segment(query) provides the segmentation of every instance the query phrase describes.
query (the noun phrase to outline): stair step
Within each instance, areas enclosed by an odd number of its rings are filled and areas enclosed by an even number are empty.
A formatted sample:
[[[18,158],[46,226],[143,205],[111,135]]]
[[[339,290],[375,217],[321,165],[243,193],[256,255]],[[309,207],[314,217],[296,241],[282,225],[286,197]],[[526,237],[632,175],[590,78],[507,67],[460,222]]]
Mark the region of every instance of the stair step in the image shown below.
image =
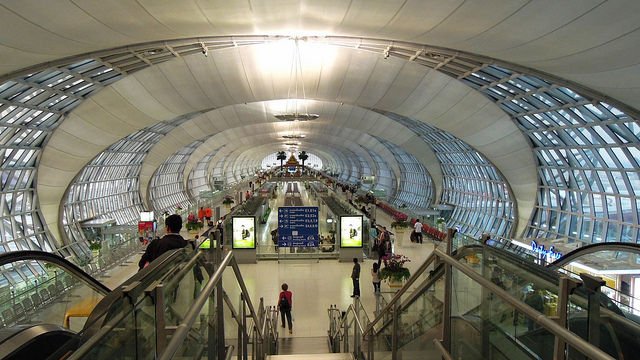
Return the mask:
[[[306,355],[313,354],[325,354],[331,352],[328,343],[328,339],[326,336],[322,337],[291,337],[283,336],[278,339],[278,354],[283,355],[306,354]]]
[[[352,360],[353,358],[351,354],[347,353],[327,353],[325,354],[304,354],[282,355],[273,355],[267,356],[266,360],[290,360],[294,359],[299,360]]]

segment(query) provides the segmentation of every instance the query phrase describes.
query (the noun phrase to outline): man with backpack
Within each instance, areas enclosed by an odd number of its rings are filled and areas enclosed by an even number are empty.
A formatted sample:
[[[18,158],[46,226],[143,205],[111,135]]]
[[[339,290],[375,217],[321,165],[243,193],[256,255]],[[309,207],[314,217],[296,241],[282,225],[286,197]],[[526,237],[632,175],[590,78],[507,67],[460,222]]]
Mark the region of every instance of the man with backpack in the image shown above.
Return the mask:
[[[292,334],[292,317],[291,313],[292,305],[292,292],[288,290],[288,285],[284,282],[281,287],[282,290],[279,295],[278,304],[278,310],[281,315],[281,324],[282,328],[285,328],[285,318],[286,318],[289,330],[289,334]]]

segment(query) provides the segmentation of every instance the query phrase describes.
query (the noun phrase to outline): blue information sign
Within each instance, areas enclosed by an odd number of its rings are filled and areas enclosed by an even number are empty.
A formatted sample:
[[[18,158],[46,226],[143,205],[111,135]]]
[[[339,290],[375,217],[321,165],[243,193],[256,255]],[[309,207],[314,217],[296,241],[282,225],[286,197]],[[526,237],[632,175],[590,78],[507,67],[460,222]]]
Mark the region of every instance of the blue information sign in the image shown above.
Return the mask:
[[[278,247],[318,247],[319,243],[318,228],[318,207],[280,207],[278,211]]]

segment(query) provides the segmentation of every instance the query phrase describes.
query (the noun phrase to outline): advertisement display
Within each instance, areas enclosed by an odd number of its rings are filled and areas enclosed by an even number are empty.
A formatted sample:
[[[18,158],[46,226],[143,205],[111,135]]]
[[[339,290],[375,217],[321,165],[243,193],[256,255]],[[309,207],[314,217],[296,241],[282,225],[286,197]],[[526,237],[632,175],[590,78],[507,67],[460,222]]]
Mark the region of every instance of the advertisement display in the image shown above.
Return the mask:
[[[237,216],[232,218],[232,249],[256,249],[255,236],[255,217],[251,216]]]
[[[359,248],[363,246],[363,239],[362,235],[363,223],[363,216],[340,216],[340,247],[347,248]]]

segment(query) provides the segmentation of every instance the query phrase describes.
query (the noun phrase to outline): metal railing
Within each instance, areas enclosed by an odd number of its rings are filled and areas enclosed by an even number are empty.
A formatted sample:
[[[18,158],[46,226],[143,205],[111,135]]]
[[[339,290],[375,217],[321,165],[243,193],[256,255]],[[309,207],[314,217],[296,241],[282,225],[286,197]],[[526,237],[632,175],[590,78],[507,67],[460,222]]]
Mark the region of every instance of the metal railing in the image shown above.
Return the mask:
[[[275,353],[277,345],[276,315],[274,309],[270,307],[266,308],[263,303],[263,299],[260,299],[259,308],[255,308],[250,298],[239,268],[232,252],[229,252],[216,267],[215,271],[204,286],[179,325],[173,331],[170,341],[164,349],[160,349],[158,358],[165,360],[171,359],[178,355],[178,351],[190,335],[195,324],[207,304],[217,301],[216,296],[223,296],[226,304],[231,312],[238,326],[238,342],[236,348],[237,358],[248,359],[250,354],[251,359],[264,360],[266,355]],[[236,280],[241,289],[241,293],[238,307],[234,308],[230,299],[224,291],[220,292],[222,284],[222,276],[228,267],[232,268]],[[225,348],[224,336],[218,332],[216,349],[225,349],[224,357],[229,358],[229,348]],[[215,308],[217,319],[222,319],[224,315],[222,307]],[[252,346],[251,354],[248,353],[248,345]],[[209,352],[211,349],[213,344],[209,344]],[[247,323],[247,319],[251,320],[251,324]]]
[[[43,303],[47,303],[54,298],[58,297],[71,288],[76,283],[67,281],[67,276],[64,271],[54,266],[48,267],[44,261],[42,273],[37,278],[31,278],[19,283],[0,289],[0,314],[6,309],[10,309],[25,299],[29,299],[35,294],[40,295],[41,290],[48,289],[50,285],[54,285],[56,292],[43,299]],[[124,262],[141,248],[136,238],[132,236],[124,240],[106,244],[103,250],[92,253],[86,253],[84,257],[80,256],[66,256],[66,260],[81,268],[85,272],[95,277]],[[71,249],[80,245],[73,244],[57,249],[54,253],[58,255],[66,253],[74,253]],[[34,302],[31,309],[24,308],[26,312],[34,312],[44,304]],[[5,322],[7,326],[13,322]]]
[[[343,314],[334,304],[328,309],[328,313],[330,321],[329,328],[329,340],[331,348],[334,353],[340,352],[351,353],[358,359],[360,358],[359,352],[361,351],[361,342],[366,326],[369,321],[368,317],[357,296],[354,301]],[[364,319],[360,318],[364,315]]]
[[[452,341],[452,279],[454,271],[469,278],[482,292],[502,301],[515,311],[536,323],[538,328],[549,333],[555,338],[554,359],[568,359],[568,348],[573,352],[577,351],[589,359],[605,360],[614,359],[610,355],[573,332],[567,329],[566,314],[560,324],[518,299],[495,283],[484,277],[482,273],[450,256],[451,246],[449,241],[447,250],[436,248],[432,254],[420,267],[409,280],[379,312],[373,320],[367,324],[362,324],[360,312],[365,310],[361,308],[357,298],[344,313],[333,307],[329,310],[330,324],[329,335],[333,352],[349,352],[357,359],[374,360],[376,353],[374,346],[376,340],[385,342],[384,347],[390,355],[391,360],[399,359],[401,351],[401,336],[406,336],[406,332],[401,335],[401,327],[406,327],[406,324],[401,324],[401,314],[409,308],[421,295],[433,290],[436,281],[444,280],[444,304],[441,317],[441,329],[442,344],[438,338],[433,339],[433,351],[447,359],[451,359]],[[570,297],[562,277],[560,281],[559,309],[565,309]],[[436,264],[444,264],[444,275],[436,279],[427,272],[434,269]],[[426,280],[418,285],[419,279]],[[386,359],[389,354],[385,354]]]
[[[150,351],[149,346],[153,347],[152,352],[157,359],[190,358],[229,359],[232,355],[239,359],[263,360],[277,351],[277,314],[273,307],[265,307],[262,298],[256,308],[250,298],[239,268],[232,252],[224,254],[218,245],[210,249],[197,251],[194,256],[185,256],[161,277],[151,282],[133,282],[126,287],[119,309],[102,327],[71,355],[69,359],[105,359],[135,357]],[[225,342],[225,315],[226,311],[231,313],[233,324],[237,326],[237,343],[230,347]],[[229,294],[228,290],[240,292],[235,306]],[[197,273],[202,267],[209,278]],[[225,276],[225,287],[221,280]],[[231,278],[225,274],[232,273]]]

